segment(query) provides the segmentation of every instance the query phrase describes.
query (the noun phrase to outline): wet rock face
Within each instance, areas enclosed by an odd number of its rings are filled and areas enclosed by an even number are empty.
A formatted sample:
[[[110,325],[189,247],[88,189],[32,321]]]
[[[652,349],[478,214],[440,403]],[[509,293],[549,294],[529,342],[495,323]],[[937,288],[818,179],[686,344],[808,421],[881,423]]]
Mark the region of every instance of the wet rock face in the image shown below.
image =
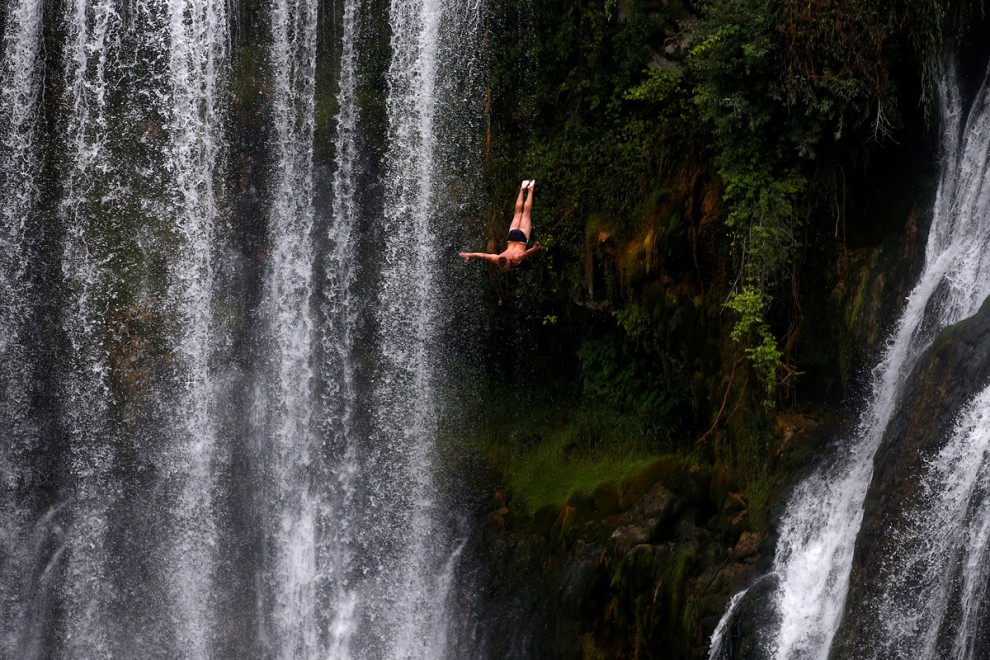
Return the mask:
[[[903,211],[904,226],[890,232],[878,246],[862,246],[848,252],[843,259],[826,306],[827,314],[816,326],[808,329],[812,346],[827,347],[828,360],[837,359],[839,374],[845,389],[860,377],[867,366],[872,365],[892,324],[898,316],[924,261],[924,248],[930,216],[915,209]],[[827,376],[822,384],[827,388],[835,386]],[[911,197],[905,192],[899,192],[889,197]],[[909,176],[904,180],[916,180]]]
[[[708,473],[686,470],[683,475],[646,481],[636,497],[614,497],[574,498],[553,517],[521,515],[501,491],[494,499],[485,524],[466,549],[487,572],[462,580],[467,608],[480,606],[486,617],[480,628],[457,635],[466,653],[479,647],[470,645],[484,635],[484,656],[515,658],[632,658],[637,657],[706,658],[709,638],[730,597],[755,577],[763,537],[741,526],[742,532],[727,535],[719,523],[725,516],[745,518],[745,510],[725,513],[710,503]]]
[[[904,396],[888,428],[875,460],[875,472],[866,501],[863,522],[857,542],[845,615],[835,642],[834,657],[859,657],[871,653],[872,641],[880,626],[871,586],[898,567],[891,557],[895,557],[907,526],[907,516],[921,494],[921,478],[925,473],[927,464],[945,445],[962,408],[990,382],[990,304],[985,303],[978,314],[943,331],[912,372]]]
[[[774,638],[774,631],[779,625],[777,612],[774,604],[775,594],[778,584],[777,577],[771,573],[756,580],[748,589],[739,603],[725,633],[721,647],[713,650],[716,660],[768,660],[774,657],[771,642]]]
[[[619,518],[617,527],[609,539],[610,550],[616,554],[623,554],[638,545],[655,542],[661,539],[666,527],[680,511],[684,505],[666,488],[662,484],[657,484],[627,512]]]

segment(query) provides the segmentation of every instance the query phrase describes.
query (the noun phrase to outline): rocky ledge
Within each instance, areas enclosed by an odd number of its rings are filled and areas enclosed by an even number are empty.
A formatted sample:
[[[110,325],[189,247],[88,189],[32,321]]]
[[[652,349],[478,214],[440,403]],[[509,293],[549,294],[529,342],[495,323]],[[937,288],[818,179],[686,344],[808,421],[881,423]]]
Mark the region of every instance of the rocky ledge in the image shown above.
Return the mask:
[[[489,657],[594,658],[705,657],[710,636],[731,596],[754,579],[761,554],[762,536],[749,529],[746,501],[735,491],[723,495],[721,508],[712,505],[712,477],[706,469],[659,462],[639,474],[621,495],[610,485],[601,486],[591,497],[574,497],[558,511],[542,510],[530,515],[515,510],[507,492],[497,491],[481,528],[467,550],[488,573],[474,576],[472,600],[491,616],[482,626]]]

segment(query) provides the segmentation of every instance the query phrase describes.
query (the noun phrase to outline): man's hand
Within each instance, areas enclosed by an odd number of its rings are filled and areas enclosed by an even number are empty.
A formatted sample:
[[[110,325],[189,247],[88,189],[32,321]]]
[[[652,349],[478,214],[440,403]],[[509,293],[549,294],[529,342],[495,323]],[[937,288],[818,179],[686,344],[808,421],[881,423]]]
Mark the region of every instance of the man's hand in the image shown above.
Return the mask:
[[[459,252],[459,256],[463,257],[467,262],[472,258],[477,258],[481,259],[492,260],[497,258],[497,256],[486,253],[463,252]]]

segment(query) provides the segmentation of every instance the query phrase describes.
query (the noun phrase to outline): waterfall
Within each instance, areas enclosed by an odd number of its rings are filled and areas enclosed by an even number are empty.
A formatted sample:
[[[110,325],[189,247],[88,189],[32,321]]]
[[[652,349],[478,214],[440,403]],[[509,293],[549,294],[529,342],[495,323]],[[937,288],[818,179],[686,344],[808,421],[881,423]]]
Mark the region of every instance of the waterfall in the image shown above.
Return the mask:
[[[171,212],[179,255],[172,263],[168,298],[173,300],[181,325],[174,348],[179,364],[175,416],[184,422],[172,438],[166,459],[176,499],[170,538],[172,547],[167,561],[178,649],[189,657],[208,657],[214,621],[211,599],[214,591],[218,514],[213,501],[213,476],[218,470],[218,431],[215,412],[218,403],[213,384],[216,375],[211,368],[211,354],[217,344],[213,308],[215,272],[213,252],[217,232],[214,226],[220,213],[213,184],[224,162],[220,145],[221,93],[226,77],[227,48],[225,4],[204,0],[174,0],[169,6],[169,91],[171,101],[166,129],[171,139],[167,168],[173,179],[174,188]]]
[[[219,213],[213,186],[222,161],[218,135],[226,40],[225,10],[207,2],[134,3],[80,0],[66,5],[66,108],[71,109],[63,138],[69,146],[60,214],[64,229],[62,271],[69,296],[62,325],[71,342],[70,367],[63,377],[65,408],[63,424],[70,438],[71,524],[65,535],[67,575],[62,586],[68,613],[64,652],[75,655],[139,654],[164,642],[183,655],[204,656],[209,652],[216,516],[212,502],[216,444],[211,368],[214,223]],[[123,605],[120,590],[138,566],[149,574],[132,592],[162,601],[161,609]],[[121,624],[133,626],[134,638],[125,641],[113,632]]]
[[[990,387],[976,396],[961,413],[946,445],[928,466],[919,503],[908,515],[908,527],[899,533],[895,569],[877,581],[876,606],[882,626],[875,644],[874,657],[895,658],[976,658],[975,645],[983,623],[981,619],[988,575],[988,550],[990,546],[990,504],[987,497],[990,486],[990,434],[988,430],[990,391]]]
[[[968,113],[964,115],[954,70],[949,66],[940,78],[939,91],[941,122],[942,166],[923,272],[906,302],[905,309],[886,345],[884,357],[873,371],[873,393],[845,452],[831,465],[824,465],[797,487],[784,512],[772,570],[779,580],[774,597],[779,624],[773,639],[766,640],[765,651],[777,658],[827,658],[840,620],[848,591],[853,549],[863,516],[864,500],[873,475],[873,460],[913,365],[942,329],[974,314],[990,291],[990,223],[985,222],[987,211],[987,154],[990,147],[990,89],[985,82]],[[951,444],[932,471],[939,475],[960,460],[952,456]],[[922,637],[907,636],[902,642],[918,654]],[[973,421],[968,416],[961,422],[958,433],[965,436]],[[891,617],[891,626],[898,627],[896,617]]]
[[[316,29],[316,2],[305,0],[280,0],[271,6],[274,127],[277,167],[268,227],[269,254],[262,304],[266,327],[261,332],[268,350],[266,368],[257,384],[255,409],[265,418],[258,420],[258,455],[265,477],[264,489],[270,508],[266,525],[272,564],[268,574],[273,599],[271,651],[279,657],[313,657],[318,651],[317,612],[314,585],[316,574],[316,496],[309,469],[314,449],[314,369],[312,358],[315,336],[312,307],[314,293],[313,270],[313,153]]]
[[[445,657],[450,615],[446,609],[463,540],[438,475],[438,447],[444,410],[446,270],[455,253],[448,233],[481,169],[461,152],[476,149],[482,96],[476,59],[484,5],[446,0],[394,0],[388,7],[359,0],[275,0],[243,26],[236,6],[205,0],[71,0],[46,8],[43,0],[13,0],[4,9],[0,85],[0,398],[0,619],[0,657]],[[366,58],[365,48],[380,52],[388,38],[389,58]],[[43,45],[57,43],[60,56],[48,59]]]
[[[335,169],[332,184],[332,205],[328,236],[329,251],[324,273],[325,281],[320,338],[324,389],[321,399],[323,432],[331,446],[334,468],[326,471],[326,481],[330,491],[328,501],[322,508],[320,523],[324,540],[320,549],[320,574],[325,590],[324,609],[331,613],[324,657],[343,658],[352,656],[351,641],[357,627],[356,608],[358,595],[354,587],[355,531],[357,493],[360,471],[357,420],[359,406],[355,352],[358,346],[359,295],[355,288],[358,272],[358,224],[360,220],[360,204],[357,193],[359,182],[359,116],[356,96],[358,81],[358,39],[361,23],[361,0],[345,0],[342,10],[342,37],[339,80]]]
[[[36,124],[38,120],[41,80],[39,63],[43,4],[41,0],[22,0],[8,4],[0,85],[0,254],[0,390],[0,427],[5,431],[0,447],[0,620],[5,621],[4,632],[0,634],[0,657],[14,657],[20,648],[35,656],[34,640],[24,638],[30,634],[31,619],[38,616],[36,606],[26,607],[31,591],[39,586],[31,583],[33,538],[30,507],[25,506],[22,492],[24,477],[17,469],[18,462],[37,448],[38,432],[31,417],[29,400],[33,393],[29,365],[28,327],[32,290],[23,255],[34,255],[28,218],[32,217],[38,193],[38,168]]]
[[[868,652],[876,658],[975,658],[986,652],[977,646],[984,641],[985,603],[990,542],[990,504],[987,497],[990,484],[990,448],[987,422],[990,411],[990,387],[977,394],[958,412],[939,452],[923,460],[919,476],[920,493],[906,504],[902,525],[891,535],[883,570],[865,599],[878,624]],[[937,241],[953,244],[957,257],[965,265],[964,276],[955,277],[951,287],[936,303],[942,308],[963,308],[959,315],[970,315],[990,291],[990,261],[986,255],[990,232],[985,219],[990,211],[987,155],[990,151],[990,79],[985,79],[973,104],[956,152],[949,151],[942,183],[947,194],[938,210],[952,220],[939,226]]]
[[[439,413],[434,366],[439,356],[433,333],[438,330],[436,303],[430,292],[437,286],[435,264],[438,245],[436,219],[433,212],[435,153],[432,141],[437,112],[434,95],[438,73],[437,51],[444,3],[434,0],[391,0],[392,59],[388,72],[388,135],[390,148],[386,158],[384,265],[378,295],[383,360],[374,395],[377,403],[375,463],[390,466],[389,471],[402,475],[401,484],[388,495],[390,511],[384,515],[403,517],[393,528],[403,530],[401,537],[387,540],[397,549],[397,574],[389,578],[387,601],[393,602],[394,639],[390,654],[400,658],[438,655],[430,637],[430,606],[442,601],[443,594],[432,593],[419,566],[430,564],[430,536],[440,530],[430,529],[434,492],[429,455]]]
[[[114,167],[108,153],[106,60],[116,52],[119,16],[109,0],[99,0],[90,8],[85,0],[66,3],[66,106],[70,112],[66,128],[67,157],[66,192],[60,208],[63,227],[62,274],[72,295],[65,308],[62,326],[70,341],[69,367],[63,377],[64,423],[69,436],[72,524],[66,535],[66,573],[59,595],[70,613],[64,642],[66,655],[108,655],[112,653],[107,635],[111,585],[106,548],[109,510],[115,505],[120,494],[111,477],[113,433],[109,421],[110,377],[109,352],[103,341],[101,313],[112,301],[107,274],[100,266],[113,260],[114,246],[102,244],[86,207],[104,194],[96,188]],[[115,221],[107,214],[107,223]]]
[[[335,150],[329,218],[320,217],[314,206],[312,62],[316,15],[297,7],[295,23],[280,29],[287,16],[274,12],[275,69],[286,73],[275,99],[282,189],[275,194],[288,206],[276,207],[270,219],[271,243],[287,247],[272,254],[265,310],[272,322],[267,341],[277,347],[255,397],[267,418],[257,421],[283,450],[270,458],[282,470],[267,477],[277,503],[269,531],[278,558],[273,582],[278,594],[274,617],[278,654],[339,657],[443,657],[446,616],[435,604],[444,602],[458,545],[437,522],[438,488],[433,481],[433,455],[440,407],[434,391],[440,360],[435,334],[443,329],[437,306],[439,300],[437,223],[445,220],[433,210],[440,139],[434,123],[451,111],[452,100],[438,90],[440,50],[464,48],[464,23],[456,18],[472,9],[441,2],[394,2],[390,5],[391,59],[386,76],[388,96],[382,199],[377,205],[358,192],[368,184],[369,169],[362,163],[362,132],[367,130],[358,107],[360,29],[369,5],[356,0],[342,3]],[[359,228],[370,223],[381,239],[374,245],[364,242]],[[263,408],[274,381],[283,403]],[[371,343],[377,358],[368,363],[362,343]],[[319,253],[324,268],[311,267]],[[373,305],[361,301],[372,290]]]
[[[376,653],[398,658],[443,657],[446,598],[451,564],[458,549],[448,530],[438,524],[438,490],[434,470],[438,417],[443,413],[436,382],[443,373],[443,353],[437,337],[442,331],[439,304],[444,286],[438,278],[444,256],[440,234],[444,215],[437,209],[440,168],[454,165],[443,160],[438,124],[448,120],[458,100],[439,92],[443,75],[439,53],[478,31],[462,31],[461,11],[470,14],[472,8],[440,0],[392,0],[390,10],[392,58],[388,69],[387,134],[389,147],[385,157],[384,217],[374,325],[381,357],[374,369],[370,396],[374,402],[370,445],[365,457],[365,469],[392,476],[391,480],[372,483],[365,495],[366,510],[371,513],[364,527],[379,527],[378,534],[363,533],[358,543],[367,550],[376,548],[388,567],[369,587],[376,595],[368,616],[378,621],[380,644]]]

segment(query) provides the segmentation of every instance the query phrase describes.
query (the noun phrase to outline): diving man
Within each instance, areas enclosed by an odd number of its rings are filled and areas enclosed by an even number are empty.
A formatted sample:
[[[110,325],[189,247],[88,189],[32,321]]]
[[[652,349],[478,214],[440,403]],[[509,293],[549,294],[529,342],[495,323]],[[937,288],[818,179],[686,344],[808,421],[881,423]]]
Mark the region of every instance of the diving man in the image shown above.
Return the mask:
[[[529,256],[540,249],[539,243],[535,243],[532,248],[527,249],[527,245],[531,231],[531,213],[535,180],[522,181],[515,207],[515,213],[507,237],[507,248],[499,254],[471,252],[460,252],[459,256],[463,257],[466,261],[474,258],[486,260],[496,265],[504,271],[508,271],[512,267],[517,266]]]

